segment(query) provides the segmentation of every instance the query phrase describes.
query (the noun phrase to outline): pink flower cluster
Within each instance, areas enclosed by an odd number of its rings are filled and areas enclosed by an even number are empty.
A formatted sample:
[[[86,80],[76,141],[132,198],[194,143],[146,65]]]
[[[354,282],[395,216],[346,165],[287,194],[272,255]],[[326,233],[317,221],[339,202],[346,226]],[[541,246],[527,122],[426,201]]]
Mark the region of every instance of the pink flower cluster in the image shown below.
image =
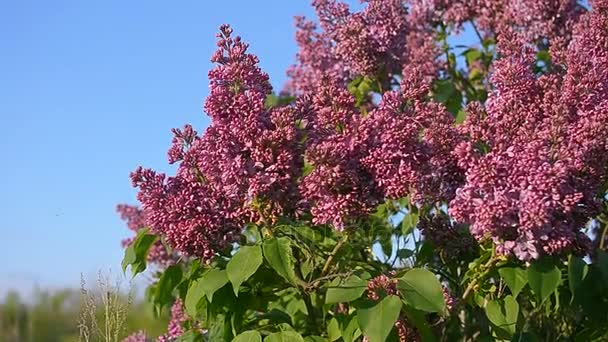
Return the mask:
[[[450,205],[450,213],[459,221],[469,223],[472,234],[479,239],[491,238],[501,253],[512,253],[522,260],[537,258],[541,254],[555,254],[567,251],[586,251],[589,239],[580,231],[589,219],[597,213],[600,196],[596,193],[608,171],[608,72],[608,38],[606,1],[598,1],[593,11],[583,16],[575,27],[571,41],[556,72],[538,78],[531,70],[533,58],[531,50],[518,35],[505,30],[499,37],[499,52],[502,58],[495,63],[492,81],[495,88],[484,109],[475,104],[468,109],[468,117],[464,127],[469,139],[461,143],[455,151],[461,167],[466,170],[466,182]]]
[[[231,28],[224,24],[218,36],[218,48],[211,60],[218,65],[209,72],[210,84],[210,93],[205,103],[205,110],[212,120],[211,126],[201,136],[188,124],[183,130],[175,129],[173,143],[168,153],[170,163],[179,163],[176,176],[168,177],[148,169],[138,168],[131,176],[134,186],[139,188],[138,196],[153,231],[163,236],[171,246],[187,254],[199,256],[208,259],[214,256],[218,250],[228,247],[238,238],[245,222],[269,217],[294,211],[298,193],[296,181],[303,168],[301,134],[297,126],[301,109],[297,106],[284,107],[272,110],[265,109],[264,104],[266,97],[271,91],[268,75],[259,70],[257,57],[247,52],[248,46],[238,37],[233,38]]]
[[[434,215],[430,217],[421,216],[418,226],[425,239],[432,242],[438,255],[447,260],[454,260],[458,261],[465,260],[467,255],[474,254],[477,249],[477,244],[475,240],[470,234],[468,230],[465,226],[453,223],[449,219],[446,215]]]
[[[171,317],[168,325],[168,329],[166,334],[158,337],[157,342],[168,342],[173,341],[184,333],[183,323],[187,321],[187,318],[184,309],[182,301],[178,298],[173,305],[171,309]]]
[[[150,339],[149,339],[144,331],[138,331],[128,336],[121,341],[124,342],[148,342],[152,340]]]
[[[414,200],[426,203],[451,200],[457,186],[461,183],[461,173],[451,152],[459,140],[459,135],[453,124],[453,118],[441,105],[425,102],[422,97],[429,89],[422,83],[404,83],[400,90],[386,92],[379,105],[365,116],[355,107],[354,99],[343,87],[329,83],[313,96],[312,103],[311,130],[308,136],[306,158],[314,170],[302,179],[300,187],[304,202],[310,206],[314,224],[332,224],[338,229],[343,229],[349,222],[370,212],[386,198],[397,199],[411,194]]]
[[[473,21],[486,36],[502,28],[511,27],[525,34],[527,39],[534,40],[563,36],[571,32],[572,26],[584,11],[584,7],[575,0],[557,0],[553,1],[539,0],[516,1],[510,0],[408,0],[412,8],[412,12],[423,21],[428,20],[442,22],[459,27],[467,21]]]
[[[301,17],[296,17],[296,25],[298,29],[296,40],[300,48],[297,57],[298,63],[287,71],[291,79],[286,89],[293,93],[307,93],[317,89],[320,80],[327,78],[342,84],[349,79],[357,75],[368,75],[376,77],[383,82],[385,87],[391,87],[390,77],[400,74],[408,63],[415,62],[420,67],[424,67],[427,75],[434,75],[436,71],[435,59],[437,52],[433,44],[433,33],[428,24],[413,21],[407,10],[406,3],[402,0],[364,0],[366,6],[362,11],[351,12],[349,6],[341,1],[331,0],[314,0],[313,5],[316,11],[320,25],[320,31],[314,22]]]
[[[131,231],[136,232],[141,229],[148,227],[143,210],[135,206],[124,204],[119,204],[116,208],[122,219],[126,222],[128,227]],[[163,267],[173,264],[177,260],[176,256],[170,254],[160,240],[157,240],[151,247],[148,253],[147,260],[150,263]],[[135,237],[124,239],[121,242],[122,247],[125,248],[131,245],[135,239]]]

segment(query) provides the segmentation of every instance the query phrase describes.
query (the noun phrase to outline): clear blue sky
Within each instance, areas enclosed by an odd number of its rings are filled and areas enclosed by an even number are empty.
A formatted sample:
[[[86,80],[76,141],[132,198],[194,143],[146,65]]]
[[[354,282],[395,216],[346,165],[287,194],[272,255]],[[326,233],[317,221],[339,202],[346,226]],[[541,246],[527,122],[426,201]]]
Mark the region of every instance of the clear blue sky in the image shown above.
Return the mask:
[[[308,0],[158,1],[147,0],[113,1],[61,1],[1,0],[0,5],[0,149],[2,159],[0,170],[0,293],[15,285],[27,293],[35,283],[43,287],[79,286],[80,272],[90,275],[109,267],[117,271],[123,254],[118,241],[130,234],[113,210],[118,202],[135,203],[135,192],[131,187],[128,175],[138,164],[167,171],[166,151],[171,139],[170,129],[190,122],[201,131],[209,123],[202,111],[202,104],[208,90],[207,72],[212,67],[208,59],[215,47],[214,35],[219,24],[228,23],[247,41],[278,89],[285,80],[284,69],[294,61],[296,50],[292,15],[312,14]]]

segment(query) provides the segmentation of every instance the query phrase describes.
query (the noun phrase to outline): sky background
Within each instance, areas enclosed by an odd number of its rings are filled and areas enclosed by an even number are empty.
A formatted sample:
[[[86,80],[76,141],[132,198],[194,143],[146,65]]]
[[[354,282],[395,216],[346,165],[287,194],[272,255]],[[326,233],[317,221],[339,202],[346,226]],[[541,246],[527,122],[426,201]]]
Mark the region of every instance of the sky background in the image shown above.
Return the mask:
[[[0,294],[13,287],[27,294],[34,286],[49,287],[79,286],[81,272],[90,279],[100,270],[111,270],[118,274],[123,252],[119,241],[131,234],[114,211],[117,203],[135,203],[135,190],[131,187],[129,173],[139,165],[170,172],[165,155],[172,136],[169,129],[189,123],[202,132],[209,122],[202,112],[202,104],[208,92],[207,72],[212,66],[209,59],[215,47],[215,32],[220,24],[228,23],[251,44],[251,50],[260,57],[262,68],[269,73],[274,86],[278,89],[285,81],[285,70],[295,59],[293,15],[313,15],[308,0],[222,1],[81,1],[60,1],[0,0],[0,218]]]

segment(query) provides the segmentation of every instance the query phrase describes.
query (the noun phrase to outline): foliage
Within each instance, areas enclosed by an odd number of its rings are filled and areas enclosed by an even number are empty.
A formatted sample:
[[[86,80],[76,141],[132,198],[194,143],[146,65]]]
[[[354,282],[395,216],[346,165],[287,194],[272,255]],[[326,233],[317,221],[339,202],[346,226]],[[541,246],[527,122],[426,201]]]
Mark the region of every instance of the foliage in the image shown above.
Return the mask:
[[[171,308],[172,320],[160,341],[447,341],[608,340],[608,257],[606,253],[608,161],[608,5],[605,0],[592,1],[590,10],[572,1],[556,6],[544,1],[519,2],[515,8],[509,1],[449,2],[369,0],[361,11],[351,12],[344,3],[314,0],[319,23],[297,18],[299,52],[283,95],[272,95],[269,79],[245,44],[226,24],[220,28],[205,110],[213,122],[201,136],[189,125],[175,130],[168,161],[178,164],[174,177],[139,167],[131,176],[143,210],[118,207],[137,237],[127,242],[123,266],[136,275],[152,265],[153,282],[146,293],[157,315]],[[452,46],[449,38],[461,29],[467,20],[479,39],[479,46]]]

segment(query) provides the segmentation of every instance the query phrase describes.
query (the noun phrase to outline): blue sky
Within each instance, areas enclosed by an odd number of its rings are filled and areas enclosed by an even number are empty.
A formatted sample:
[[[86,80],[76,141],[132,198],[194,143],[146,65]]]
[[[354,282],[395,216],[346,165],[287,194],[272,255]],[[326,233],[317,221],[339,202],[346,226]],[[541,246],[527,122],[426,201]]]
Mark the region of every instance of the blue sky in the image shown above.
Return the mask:
[[[119,202],[135,203],[135,196],[128,175],[138,164],[167,171],[166,150],[171,139],[170,129],[190,122],[201,131],[209,123],[202,111],[202,104],[208,90],[207,73],[211,66],[209,58],[215,47],[215,31],[220,24],[229,23],[248,41],[277,88],[285,81],[284,69],[294,61],[296,50],[292,15],[312,14],[308,0],[222,1],[68,1],[1,0],[0,5],[0,148],[3,157],[0,172],[0,242],[0,293],[11,287],[20,287],[25,293],[35,285],[46,287],[79,286],[80,272],[92,277],[100,268],[118,270],[122,254],[119,241],[130,234],[113,210]]]

